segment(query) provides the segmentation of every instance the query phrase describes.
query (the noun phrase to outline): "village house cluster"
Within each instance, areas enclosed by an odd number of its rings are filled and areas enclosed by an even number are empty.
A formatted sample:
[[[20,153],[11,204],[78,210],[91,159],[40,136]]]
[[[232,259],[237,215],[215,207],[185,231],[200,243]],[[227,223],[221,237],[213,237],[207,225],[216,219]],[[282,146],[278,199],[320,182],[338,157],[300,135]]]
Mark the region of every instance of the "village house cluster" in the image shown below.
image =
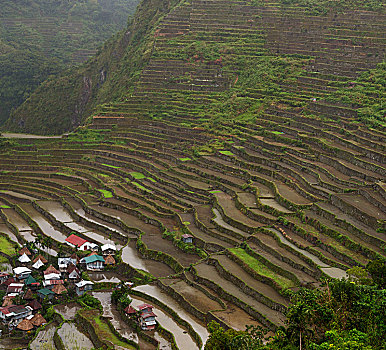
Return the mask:
[[[145,303],[138,306],[138,310],[137,310],[131,306],[131,305],[125,308],[125,314],[129,317],[134,319],[138,322],[142,329],[147,331],[154,330],[156,325],[156,316],[153,311],[153,306]]]
[[[35,257],[27,247],[22,248],[17,259],[17,267],[13,268],[13,275],[6,272],[0,272],[0,289],[5,293],[0,310],[0,322],[7,327],[10,332],[15,329],[25,332],[29,332],[47,323],[41,313],[44,304],[49,303],[54,299],[64,301],[69,290],[73,291],[79,296],[92,289],[94,283],[88,280],[82,280],[82,271],[101,271],[108,265],[115,265],[114,256],[116,252],[115,244],[106,244],[100,247],[94,243],[89,242],[75,235],[71,235],[65,240],[68,245],[80,251],[91,251],[88,255],[81,258],[75,253],[66,257],[58,257],[56,261],[49,264],[48,260],[36,251]]]

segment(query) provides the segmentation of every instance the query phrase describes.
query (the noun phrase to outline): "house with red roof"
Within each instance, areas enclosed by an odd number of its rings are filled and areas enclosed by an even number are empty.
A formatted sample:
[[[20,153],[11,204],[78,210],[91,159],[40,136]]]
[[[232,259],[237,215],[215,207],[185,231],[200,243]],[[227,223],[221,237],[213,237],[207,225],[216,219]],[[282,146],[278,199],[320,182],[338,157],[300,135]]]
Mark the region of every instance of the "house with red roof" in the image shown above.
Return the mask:
[[[74,234],[72,234],[64,240],[69,245],[74,248],[80,249],[84,244],[88,242],[88,241]]]
[[[6,293],[8,295],[16,295],[20,294],[23,290],[24,284],[22,283],[11,283],[8,287]]]
[[[142,304],[138,306],[138,308],[141,312],[141,314],[139,320],[140,325],[143,330],[151,330],[155,329],[156,323],[155,317],[156,318],[157,317],[153,312],[153,306],[148,304]]]
[[[131,305],[127,307],[124,310],[124,311],[127,316],[131,316],[136,314],[137,310],[135,310]]]
[[[11,305],[13,306],[5,307],[1,307],[0,310],[0,320],[1,320],[6,324],[10,323],[11,322],[15,325],[17,324],[23,319],[31,315],[32,315],[32,309],[29,305],[25,307],[21,305]]]

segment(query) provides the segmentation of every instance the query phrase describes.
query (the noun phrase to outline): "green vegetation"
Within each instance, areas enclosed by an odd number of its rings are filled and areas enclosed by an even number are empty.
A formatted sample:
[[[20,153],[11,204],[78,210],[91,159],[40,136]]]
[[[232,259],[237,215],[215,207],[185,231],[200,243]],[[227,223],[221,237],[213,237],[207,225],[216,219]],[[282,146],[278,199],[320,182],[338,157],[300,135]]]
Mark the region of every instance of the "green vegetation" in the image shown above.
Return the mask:
[[[126,26],[128,15],[133,14],[137,4],[137,0],[106,0],[64,1],[32,0],[21,4],[20,1],[9,1],[1,3],[0,24],[0,69],[2,73],[0,79],[0,125],[8,118],[11,110],[19,106],[39,85],[43,81],[52,75],[56,75],[62,70],[71,66],[76,65],[93,55],[102,43],[118,31]]]
[[[131,183],[137,187],[138,188],[144,191],[148,192],[149,190],[137,182],[132,181]]]
[[[376,284],[370,285],[363,285],[345,280],[335,280],[327,283],[323,289],[302,289],[292,294],[291,303],[287,312],[286,328],[281,327],[265,346],[263,342],[266,331],[260,328],[248,327],[246,332],[238,332],[231,330],[225,332],[218,324],[214,323],[209,324],[210,337],[205,346],[205,350],[221,349],[228,350],[244,349],[249,350],[257,350],[261,349],[272,350],[293,350],[301,348],[313,350],[368,350],[383,349],[386,341],[386,305],[385,290]],[[383,273],[385,270],[385,265],[383,265]]]
[[[8,255],[12,255],[16,253],[15,244],[14,244],[8,240],[5,236],[0,235],[0,251]]]
[[[218,152],[224,155],[233,156],[234,154],[232,152],[228,151],[224,150],[226,151],[220,151]]]
[[[284,289],[290,288],[295,286],[292,281],[284,277],[279,275],[273,271],[268,268],[263,264],[250,255],[246,253],[244,249],[240,248],[230,248],[229,250],[238,257],[245,262],[245,263],[259,274],[270,278],[279,284]]]
[[[112,332],[107,323],[103,321],[100,317],[100,313],[98,310],[94,310],[82,310],[80,314],[90,322],[99,338],[110,342],[117,346],[122,347],[126,349],[135,349],[133,346],[118,339],[116,335]]]
[[[381,0],[336,0],[332,1],[328,0],[281,0],[283,6],[293,5],[291,6],[298,5],[304,7],[306,12],[313,15],[325,15],[331,10],[338,13],[352,9],[362,9],[372,11],[380,11],[384,10],[384,2]]]
[[[130,172],[129,174],[133,177],[135,178],[133,179],[137,179],[137,180],[146,178],[145,175],[139,172]]]
[[[98,191],[102,193],[104,198],[112,198],[113,196],[112,192],[107,190],[101,189],[97,189]]]
[[[121,167],[108,164],[106,164],[102,163],[102,165],[113,168],[113,169],[117,169],[121,168]]]

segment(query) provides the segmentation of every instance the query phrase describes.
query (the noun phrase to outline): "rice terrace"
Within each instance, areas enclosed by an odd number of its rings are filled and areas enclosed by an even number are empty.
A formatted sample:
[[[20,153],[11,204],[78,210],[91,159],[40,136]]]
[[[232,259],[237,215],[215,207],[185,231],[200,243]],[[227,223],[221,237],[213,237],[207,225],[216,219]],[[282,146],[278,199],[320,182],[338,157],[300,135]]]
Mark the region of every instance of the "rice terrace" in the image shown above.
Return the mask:
[[[254,349],[369,350],[386,348],[386,182],[385,3],[379,0],[142,0],[124,30],[112,37],[88,61],[49,78],[12,112],[0,130],[0,294],[4,301],[0,310],[0,348],[7,349]]]

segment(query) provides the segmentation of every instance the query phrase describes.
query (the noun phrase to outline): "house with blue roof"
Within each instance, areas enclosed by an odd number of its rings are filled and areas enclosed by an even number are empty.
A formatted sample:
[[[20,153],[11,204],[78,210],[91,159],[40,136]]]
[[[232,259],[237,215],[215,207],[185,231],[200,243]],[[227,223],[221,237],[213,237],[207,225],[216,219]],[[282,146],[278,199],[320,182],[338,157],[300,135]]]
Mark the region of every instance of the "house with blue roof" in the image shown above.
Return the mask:
[[[95,271],[96,270],[104,270],[105,260],[102,256],[95,254],[93,255],[82,258],[80,262],[85,265],[87,270]]]

